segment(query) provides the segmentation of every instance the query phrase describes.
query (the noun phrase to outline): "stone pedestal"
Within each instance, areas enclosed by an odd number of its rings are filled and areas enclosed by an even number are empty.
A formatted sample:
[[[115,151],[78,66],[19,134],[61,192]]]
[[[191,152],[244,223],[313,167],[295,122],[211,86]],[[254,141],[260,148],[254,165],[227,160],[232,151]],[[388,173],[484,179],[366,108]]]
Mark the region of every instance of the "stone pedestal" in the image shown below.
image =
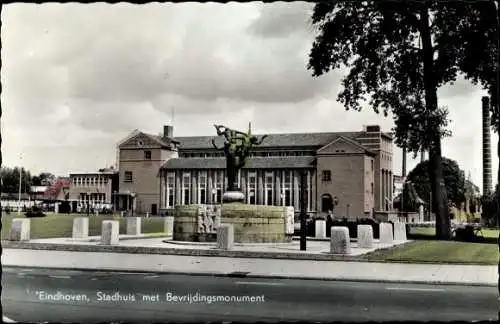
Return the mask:
[[[405,223],[397,222],[395,223],[394,224],[394,240],[397,241],[405,241],[407,240],[406,231],[406,225]]]
[[[139,217],[130,217],[126,218],[126,234],[129,235],[140,235],[141,233],[141,218]]]
[[[12,220],[11,227],[9,235],[9,239],[12,241],[29,241],[30,239],[30,219],[15,218],[13,219]]]
[[[316,220],[315,223],[315,237],[318,238],[326,238],[326,221],[324,220]]]
[[[392,244],[394,239],[393,234],[393,228],[391,223],[380,223],[379,226],[380,239],[380,243],[385,244]]]
[[[234,244],[234,232],[232,224],[221,224],[217,229],[217,245],[216,245],[218,249],[228,250],[232,249],[232,248]]]
[[[224,203],[244,203],[245,201],[245,195],[240,191],[228,191],[223,194],[222,201]]]
[[[358,225],[357,228],[357,247],[360,248],[372,248],[373,246],[373,227],[370,225]]]
[[[346,227],[331,227],[330,253],[335,254],[350,254],[351,252],[349,229]]]
[[[164,220],[164,232],[169,236],[173,236],[174,230],[174,217],[172,216],[166,216]]]
[[[103,221],[102,223],[101,240],[101,244],[106,245],[117,245],[119,241],[119,221],[111,221],[107,220],[109,221]]]
[[[83,238],[87,238],[89,233],[89,221],[88,217],[76,217],[78,218],[74,218],[73,223],[72,234],[72,238],[78,239]]]

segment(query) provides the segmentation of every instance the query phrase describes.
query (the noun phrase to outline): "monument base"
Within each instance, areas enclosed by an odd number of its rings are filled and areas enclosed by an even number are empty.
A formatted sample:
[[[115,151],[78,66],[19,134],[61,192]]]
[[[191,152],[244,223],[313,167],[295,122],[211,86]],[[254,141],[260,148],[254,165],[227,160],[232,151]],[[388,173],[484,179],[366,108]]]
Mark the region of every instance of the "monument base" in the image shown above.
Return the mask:
[[[245,201],[245,195],[240,191],[228,191],[223,194],[222,201],[224,203],[244,203]]]

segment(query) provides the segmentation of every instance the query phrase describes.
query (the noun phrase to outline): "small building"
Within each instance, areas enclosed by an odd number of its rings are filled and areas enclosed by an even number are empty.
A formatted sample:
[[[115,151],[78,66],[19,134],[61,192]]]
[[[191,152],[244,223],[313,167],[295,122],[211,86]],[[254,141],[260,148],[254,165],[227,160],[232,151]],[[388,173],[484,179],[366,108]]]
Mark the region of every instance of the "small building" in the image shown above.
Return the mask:
[[[118,173],[115,169],[102,169],[97,172],[86,173],[82,172],[78,173],[71,173],[69,178],[71,183],[69,194],[69,199],[76,205],[76,209],[84,208],[104,208],[102,207],[112,208],[115,202],[114,193],[118,191]]]

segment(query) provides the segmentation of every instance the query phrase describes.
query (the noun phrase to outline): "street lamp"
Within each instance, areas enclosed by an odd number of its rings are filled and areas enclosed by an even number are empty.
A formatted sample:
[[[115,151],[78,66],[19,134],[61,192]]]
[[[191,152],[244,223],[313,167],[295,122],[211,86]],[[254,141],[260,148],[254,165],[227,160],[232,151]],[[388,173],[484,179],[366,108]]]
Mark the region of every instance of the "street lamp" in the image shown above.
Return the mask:
[[[131,195],[132,199],[132,205],[131,212],[132,218],[134,213],[135,200],[136,194],[134,193],[129,194]]]

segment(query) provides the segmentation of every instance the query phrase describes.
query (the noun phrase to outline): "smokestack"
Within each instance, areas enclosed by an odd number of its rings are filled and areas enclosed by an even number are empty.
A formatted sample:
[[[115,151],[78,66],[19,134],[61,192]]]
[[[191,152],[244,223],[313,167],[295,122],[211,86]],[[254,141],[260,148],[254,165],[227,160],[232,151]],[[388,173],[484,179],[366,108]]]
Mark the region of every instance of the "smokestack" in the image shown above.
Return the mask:
[[[406,177],[406,159],[407,153],[406,146],[403,146],[402,151],[403,156],[402,157],[402,176],[403,178]]]
[[[492,170],[491,147],[491,135],[490,102],[489,97],[485,96],[482,99],[482,119],[483,149],[483,194],[486,195],[492,193]]]

